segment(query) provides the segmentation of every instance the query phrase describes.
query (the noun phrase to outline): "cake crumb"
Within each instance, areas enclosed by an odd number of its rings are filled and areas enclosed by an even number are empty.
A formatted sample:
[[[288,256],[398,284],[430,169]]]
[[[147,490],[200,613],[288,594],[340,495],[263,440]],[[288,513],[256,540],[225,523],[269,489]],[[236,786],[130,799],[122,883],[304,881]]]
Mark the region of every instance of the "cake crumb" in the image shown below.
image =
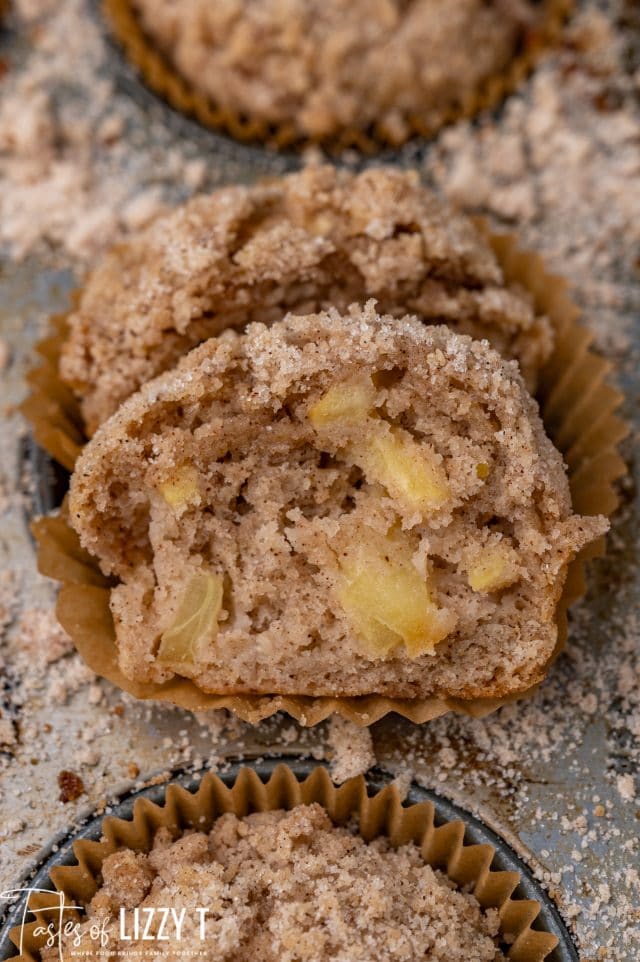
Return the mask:
[[[84,784],[82,778],[74,772],[69,770],[61,770],[58,775],[58,783],[60,790],[59,800],[65,804],[76,800],[85,792]]]
[[[634,776],[628,773],[617,776],[616,783],[617,791],[624,802],[631,802],[636,798]]]
[[[365,773],[376,764],[376,760],[371,733],[368,727],[358,726],[353,722],[338,715],[333,715],[328,724],[328,744],[331,754],[331,776],[338,785],[349,779]]]
[[[18,817],[11,817],[6,819],[3,826],[0,830],[0,838],[7,838],[17,834],[22,831],[25,825],[24,820]]]

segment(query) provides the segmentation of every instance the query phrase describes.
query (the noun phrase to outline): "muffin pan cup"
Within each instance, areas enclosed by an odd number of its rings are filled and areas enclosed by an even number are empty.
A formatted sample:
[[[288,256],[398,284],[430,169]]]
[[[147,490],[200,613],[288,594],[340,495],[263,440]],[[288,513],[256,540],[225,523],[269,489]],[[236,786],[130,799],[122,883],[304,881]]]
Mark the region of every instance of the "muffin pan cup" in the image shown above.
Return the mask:
[[[148,36],[144,29],[134,3],[129,0],[100,0],[103,14],[126,58],[133,66],[146,86],[178,112],[194,119],[205,127],[223,133],[239,141],[278,150],[301,150],[313,143],[336,155],[346,150],[355,150],[368,155],[401,146],[400,142],[391,142],[381,127],[374,125],[366,129],[348,128],[328,137],[315,139],[303,138],[293,122],[274,124],[253,116],[243,116],[224,107],[197,90],[179,72]],[[476,91],[439,112],[436,117],[426,104],[424,111],[404,117],[408,131],[407,139],[432,137],[442,128],[463,119],[471,119],[484,110],[495,108],[527,78],[542,55],[559,41],[563,27],[573,7],[573,0],[542,0],[543,11],[540,23],[526,34],[520,48],[506,69],[485,79]]]
[[[137,698],[169,702],[194,711],[225,708],[253,724],[282,710],[306,725],[313,725],[336,712],[360,725],[369,725],[392,711],[414,722],[425,722],[452,710],[481,718],[507,703],[532,693],[538,686],[503,698],[465,700],[448,698],[396,699],[378,696],[341,697],[221,695],[203,693],[192,681],[177,676],[163,684],[142,684],[125,677],[119,668],[109,601],[110,581],[102,575],[95,560],[82,549],[75,533],[68,524],[64,505],[58,516],[39,519],[31,527],[38,546],[38,564],[40,572],[62,583],[57,606],[58,618],[90,668]],[[618,504],[615,483],[627,470],[617,448],[628,430],[616,413],[623,396],[607,382],[612,366],[591,348],[592,335],[578,322],[579,311],[569,298],[564,280],[548,273],[540,256],[521,250],[512,234],[492,234],[480,219],[476,223],[493,248],[508,282],[520,284],[533,298],[537,312],[548,315],[555,332],[555,350],[541,373],[538,397],[545,428],[567,462],[574,511],[579,513],[611,515]],[[66,468],[71,471],[85,439],[77,401],[58,375],[58,360],[66,332],[66,314],[53,317],[50,335],[37,347],[43,362],[27,376],[33,391],[22,407],[38,443]],[[558,640],[548,667],[561,651],[567,636],[567,613],[569,606],[586,592],[585,562],[605,551],[603,537],[584,548],[570,565],[557,610]]]
[[[543,962],[553,951],[557,960],[575,960],[570,940],[550,902],[541,894],[543,904],[531,894],[538,894],[529,873],[519,872],[519,862],[497,838],[498,851],[489,832],[459,819],[457,811],[435,795],[417,790],[413,794],[424,800],[404,806],[395,785],[369,786],[362,776],[335,787],[325,767],[292,762],[295,770],[285,764],[265,761],[254,768],[240,767],[222,778],[206,773],[193,792],[175,782],[152,792],[159,802],[154,802],[144,793],[125,809],[124,817],[107,816],[97,827],[73,843],[74,864],[56,864],[48,873],[54,890],[65,893],[65,902],[86,906],[99,886],[102,861],[122,846],[146,853],[158,828],[167,827],[175,838],[187,828],[208,832],[216,818],[228,811],[241,817],[250,813],[288,809],[300,804],[320,803],[336,826],[355,822],[360,835],[367,841],[384,834],[395,847],[411,842],[419,846],[426,864],[443,872],[458,886],[473,893],[483,909],[497,908],[500,918],[500,937],[511,962]],[[52,901],[45,891],[30,896],[29,907],[36,921],[12,929],[9,936],[21,954],[13,957],[21,962],[38,962],[44,937],[35,930],[49,921],[45,909]]]

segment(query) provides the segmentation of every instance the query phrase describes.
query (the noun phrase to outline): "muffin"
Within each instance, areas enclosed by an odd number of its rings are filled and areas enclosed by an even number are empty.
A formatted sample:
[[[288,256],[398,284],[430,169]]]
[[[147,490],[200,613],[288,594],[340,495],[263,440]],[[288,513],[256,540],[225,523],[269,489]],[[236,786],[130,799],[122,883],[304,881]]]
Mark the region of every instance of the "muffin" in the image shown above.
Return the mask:
[[[456,889],[444,874],[426,864],[418,846],[411,842],[395,850],[384,836],[368,842],[348,829],[334,826],[323,808],[315,803],[295,806],[291,811],[266,811],[241,817],[229,812],[216,819],[210,832],[190,831],[175,839],[166,827],[157,829],[148,854],[124,847],[105,858],[101,870],[102,883],[89,904],[86,920],[57,944],[42,952],[42,962],[58,962],[61,952],[103,959],[106,947],[113,962],[151,953],[155,959],[195,957],[218,962],[255,958],[267,962],[322,962],[338,958],[364,962],[374,957],[437,962],[497,962],[506,958],[498,947],[499,915],[497,908],[483,909],[475,897]],[[152,921],[146,939],[142,939],[142,923]],[[103,933],[102,948],[95,932]]]
[[[343,315],[334,310],[304,317],[290,315],[268,327],[254,322],[243,335],[230,330],[195,349],[173,370],[148,383],[100,428],[79,459],[70,489],[70,520],[84,547],[96,557],[104,573],[119,578],[110,599],[121,671],[127,678],[161,683],[177,676],[191,678],[204,692],[351,696],[375,693],[392,697],[496,697],[526,689],[543,677],[557,638],[555,611],[569,562],[581,547],[607,529],[604,518],[574,516],[562,460],[547,436],[515,363],[505,361],[487,344],[411,318],[378,317],[372,303]]]
[[[146,381],[170,367],[194,346],[228,327],[241,328],[253,321],[268,323],[282,318],[289,310],[302,315],[333,306],[344,312],[351,303],[377,298],[380,312],[401,316],[412,311],[428,322],[445,323],[460,332],[487,339],[506,357],[517,359],[530,388],[553,347],[552,329],[546,317],[536,315],[530,295],[517,285],[508,285],[492,250],[470,221],[422,186],[415,173],[382,168],[355,175],[326,165],[252,187],[230,187],[193,200],[118,247],[96,268],[83,290],[77,309],[69,316],[69,335],[61,353],[60,374],[79,400],[88,436]]]
[[[509,74],[511,66],[541,40],[558,2],[527,0],[372,0],[229,0],[213,4],[203,0],[123,0],[133,12],[143,38],[163,57],[165,72],[186,82],[191,93],[214,107],[222,117],[233,118],[274,142],[353,142],[359,133],[380,142],[398,146],[414,133],[432,133],[454,117],[473,111],[490,83]]]

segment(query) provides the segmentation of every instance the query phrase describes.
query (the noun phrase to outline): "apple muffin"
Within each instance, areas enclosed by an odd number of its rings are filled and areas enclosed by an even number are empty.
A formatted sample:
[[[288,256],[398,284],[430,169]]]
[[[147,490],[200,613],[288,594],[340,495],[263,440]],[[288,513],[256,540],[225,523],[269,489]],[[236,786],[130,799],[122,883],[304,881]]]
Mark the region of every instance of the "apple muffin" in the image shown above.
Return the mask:
[[[502,76],[546,24],[551,0],[410,0],[229,0],[213,3],[203,0],[129,0],[144,32],[172,70],[188,82],[192,90],[205,97],[230,116],[258,122],[267,134],[271,130],[286,132],[286,140],[339,141],[341,134],[368,131],[377,139],[397,146],[415,132],[434,132],[454,115],[473,105],[487,80]]]
[[[462,698],[503,695],[525,689],[543,677],[557,638],[555,611],[569,562],[581,547],[607,529],[606,519],[573,515],[563,461],[547,436],[515,363],[505,361],[487,344],[411,318],[379,317],[372,302],[343,316],[335,310],[308,316],[290,315],[268,327],[254,322],[243,335],[230,330],[193,350],[175,369],[142,386],[96,434],[81,454],[71,484],[69,517],[83,545],[97,558],[103,571],[120,579],[110,598],[121,670],[131,679],[161,683],[177,675],[191,679],[205,692],[349,696],[375,694],[397,697],[455,696]]]
[[[87,908],[87,918],[42,953],[43,962],[58,962],[61,953],[95,959],[121,960],[152,955],[154,959],[199,958],[213,962],[239,962],[255,958],[263,962],[368,962],[374,957],[404,962],[501,962],[505,957],[499,945],[499,910],[482,908],[474,895],[461,891],[442,873],[426,864],[416,843],[408,843],[395,850],[384,836],[368,842],[349,828],[335,827],[324,809],[315,803],[284,810],[264,812],[239,817],[231,813],[220,815],[210,832],[187,832],[175,839],[166,828],[157,829],[148,854],[122,847],[102,862],[102,882]]]
[[[382,168],[354,174],[325,165],[251,187],[235,186],[197,197],[116,248],[96,269],[84,287],[77,310],[69,317],[69,335],[61,356],[60,373],[79,399],[88,436],[142,383],[171,367],[194,346],[226,328],[281,319],[289,310],[301,315],[334,306],[344,312],[350,304],[376,297],[380,312],[400,316],[412,311],[428,323],[443,323],[478,338],[487,338],[505,356],[518,359],[530,389],[535,387],[536,374],[551,352],[553,341],[549,320],[536,314],[528,293],[518,286],[506,284],[501,269],[489,245],[469,220],[421,185],[416,173]]]

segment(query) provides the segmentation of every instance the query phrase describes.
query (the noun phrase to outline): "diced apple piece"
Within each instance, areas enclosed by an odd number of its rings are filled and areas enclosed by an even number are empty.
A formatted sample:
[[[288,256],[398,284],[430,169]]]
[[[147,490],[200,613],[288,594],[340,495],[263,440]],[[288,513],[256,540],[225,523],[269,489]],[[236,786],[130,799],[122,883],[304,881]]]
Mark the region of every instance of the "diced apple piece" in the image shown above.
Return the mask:
[[[310,421],[318,432],[333,426],[344,427],[358,425],[360,437],[344,438],[343,447],[365,474],[368,480],[382,484],[391,495],[423,514],[431,513],[446,503],[450,497],[450,489],[445,470],[428,444],[416,441],[409,432],[397,427],[378,417],[374,409],[375,389],[370,378],[334,385],[308,412]]]
[[[428,445],[419,443],[406,431],[396,428],[389,428],[383,421],[375,423],[370,437],[366,442],[353,446],[352,453],[356,462],[363,470],[367,479],[382,484],[391,496],[424,514],[429,514],[446,504],[450,496],[450,490],[446,473]]]
[[[198,485],[198,471],[191,465],[185,464],[175,469],[169,478],[158,486],[163,498],[172,508],[177,509],[185,507],[190,503],[198,504],[200,500]]]
[[[428,635],[419,635],[413,638],[405,638],[405,645],[408,655],[412,658],[425,654],[431,654],[438,643],[444,640],[454,630],[457,620],[456,615],[450,610],[438,608],[432,604],[428,614]]]
[[[512,584],[519,576],[517,562],[517,554],[513,547],[504,541],[488,545],[467,569],[469,586],[476,592],[490,592],[499,590]]]
[[[385,657],[388,653],[401,644],[403,640],[401,636],[387,627],[370,614],[369,597],[362,584],[355,583],[343,585],[339,592],[338,597],[349,621],[359,636],[366,641],[369,653],[375,657]]]
[[[489,465],[485,462],[481,462],[476,465],[476,473],[478,478],[482,480],[486,480],[490,473],[490,469]]]
[[[318,430],[336,424],[358,422],[365,420],[373,407],[375,399],[375,388],[370,378],[363,379],[335,385],[314,405],[309,409],[308,416],[313,426]]]
[[[200,572],[191,579],[186,588],[171,627],[163,633],[157,657],[159,661],[170,662],[196,662],[203,644],[213,639],[217,633],[217,625],[222,606],[223,594],[223,580],[221,576],[208,572]]]
[[[370,541],[361,543],[339,561],[346,581],[339,589],[339,598],[348,618],[369,645],[372,655],[383,656],[403,641],[409,655],[413,657],[429,652],[452,631],[456,618],[451,612],[438,608],[431,596],[427,579],[420,574],[411,562],[409,545],[402,553],[402,539],[396,534],[380,540],[374,536]]]

